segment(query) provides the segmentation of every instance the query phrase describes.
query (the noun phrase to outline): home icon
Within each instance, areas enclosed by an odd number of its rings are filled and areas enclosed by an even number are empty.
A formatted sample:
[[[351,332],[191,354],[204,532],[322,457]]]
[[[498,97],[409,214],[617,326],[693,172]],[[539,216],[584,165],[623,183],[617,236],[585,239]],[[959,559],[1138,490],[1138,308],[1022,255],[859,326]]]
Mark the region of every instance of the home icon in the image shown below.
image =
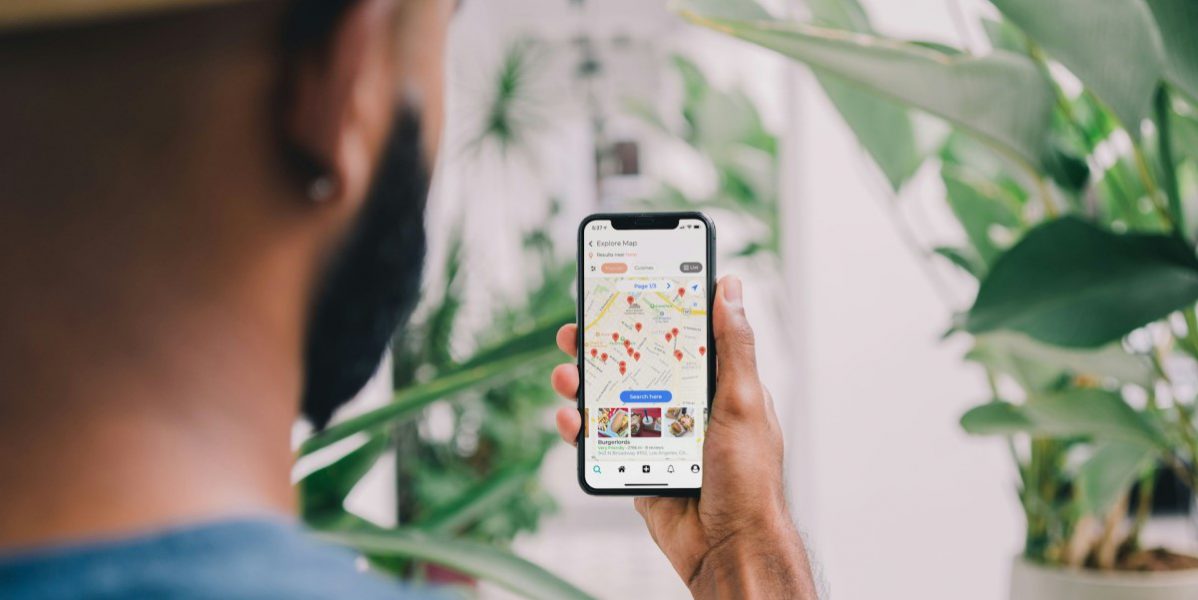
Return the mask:
[[[622,465],[618,467],[618,472],[620,473],[624,473],[625,471],[625,466]]]

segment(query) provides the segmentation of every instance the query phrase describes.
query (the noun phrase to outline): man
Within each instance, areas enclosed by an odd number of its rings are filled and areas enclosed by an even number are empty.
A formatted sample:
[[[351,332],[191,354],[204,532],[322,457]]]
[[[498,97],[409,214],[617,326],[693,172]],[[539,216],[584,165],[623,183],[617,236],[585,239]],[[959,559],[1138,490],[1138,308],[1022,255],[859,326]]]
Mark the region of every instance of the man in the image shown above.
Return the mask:
[[[449,6],[437,0],[2,0],[0,9],[0,258],[0,482],[0,598],[276,597],[383,598],[428,593],[357,572],[349,553],[311,541],[295,521],[288,431],[299,412],[321,428],[336,408],[361,388],[414,301],[421,258],[427,165],[433,164],[441,119],[441,57]],[[697,597],[814,597],[806,559],[782,497],[780,432],[755,368],[752,334],[742,310],[740,282],[726,278],[719,287],[714,315],[720,357],[718,390],[707,438],[707,471],[703,500],[640,499],[635,504],[662,550]],[[577,391],[577,370],[565,364],[553,373],[554,388],[569,398]],[[557,416],[563,438],[573,444],[580,426],[577,410],[565,407]],[[573,328],[558,333],[563,351],[575,353]]]

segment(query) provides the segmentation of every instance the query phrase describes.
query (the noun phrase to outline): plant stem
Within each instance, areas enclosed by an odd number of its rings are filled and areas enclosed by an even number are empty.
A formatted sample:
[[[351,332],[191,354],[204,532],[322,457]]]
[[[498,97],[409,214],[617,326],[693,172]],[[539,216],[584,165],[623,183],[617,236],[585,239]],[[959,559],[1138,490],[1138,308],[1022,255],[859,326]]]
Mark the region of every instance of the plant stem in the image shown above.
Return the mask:
[[[1189,306],[1182,311],[1187,330],[1184,338],[1178,340],[1179,344],[1193,357],[1198,361],[1198,314],[1193,306]]]
[[[1029,38],[1027,50],[1029,56],[1035,63],[1053,90],[1057,106],[1062,112],[1066,120],[1070,122],[1079,132],[1083,132],[1081,125],[1077,123],[1067,99],[1048,68],[1046,57],[1038,45]],[[1028,164],[1028,169],[1037,187],[1038,192],[1042,200],[1046,216],[1053,218],[1058,217],[1058,212],[1052,201],[1049,188],[1040,172]]]
[[[1157,90],[1154,104],[1158,133],[1159,154],[1164,178],[1163,185],[1168,201],[1169,210],[1172,215],[1175,229],[1181,236],[1185,234],[1184,217],[1172,149],[1170,115],[1170,103],[1169,94],[1166,87],[1163,83]]]
[[[1059,212],[1054,204],[1051,196],[1050,189],[1045,180],[1039,173],[1033,170],[1035,182],[1039,193],[1042,199],[1046,215],[1050,218],[1055,218],[1059,216]]]
[[[1133,549],[1139,548],[1139,536],[1144,525],[1150,517],[1156,479],[1156,470],[1154,466],[1145,470],[1139,479],[1139,485],[1136,510],[1131,530],[1128,534],[1125,542]]]
[[[1176,421],[1170,421],[1160,416],[1162,423],[1168,424],[1173,423],[1189,454],[1184,460],[1176,451],[1170,451],[1166,457],[1167,466],[1173,470],[1180,480],[1192,490],[1195,488],[1195,471],[1198,467],[1198,437],[1192,416],[1188,409],[1174,397],[1171,406],[1177,414]],[[1171,389],[1174,385],[1163,364],[1164,349],[1157,347],[1150,354],[1151,361],[1161,380]],[[1160,408],[1153,390],[1149,389],[1148,410],[1159,412]],[[1183,340],[1178,338],[1178,344],[1185,348],[1188,344]]]
[[[1187,466],[1183,460],[1173,459],[1182,466],[1188,467],[1187,476],[1182,478],[1193,491],[1195,487],[1194,471],[1198,468],[1198,434],[1194,431],[1195,426],[1192,412],[1175,398],[1173,402],[1173,406],[1178,416],[1178,429],[1189,451],[1189,462]]]
[[[1169,208],[1160,202],[1158,186],[1152,174],[1148,163],[1140,146],[1137,142],[1132,142],[1132,149],[1133,157],[1139,175],[1145,186],[1146,194],[1167,227],[1177,232],[1179,231],[1177,223],[1171,214]]]
[[[1057,82],[1049,77],[1057,98],[1057,105],[1071,126],[1087,153],[1091,153],[1098,143],[1076,117],[1076,114]],[[1120,183],[1117,171],[1112,167],[1101,180],[1109,188],[1109,192],[1123,210],[1127,211],[1129,216],[1134,209],[1131,205],[1127,193]]]

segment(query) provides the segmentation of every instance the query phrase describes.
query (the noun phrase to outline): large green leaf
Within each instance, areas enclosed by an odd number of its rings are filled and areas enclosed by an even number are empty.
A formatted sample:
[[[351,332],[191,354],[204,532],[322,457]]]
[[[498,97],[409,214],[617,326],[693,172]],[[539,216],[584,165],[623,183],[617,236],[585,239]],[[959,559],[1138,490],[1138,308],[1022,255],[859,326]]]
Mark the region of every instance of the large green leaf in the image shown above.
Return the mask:
[[[1125,442],[1107,442],[1098,445],[1096,451],[1079,469],[1075,481],[1084,509],[1094,514],[1105,514],[1122,496],[1126,494],[1135,478],[1151,464],[1158,451],[1142,444]]]
[[[678,8],[680,14],[691,21],[774,50],[805,63],[821,74],[831,74],[896,101],[908,104],[945,119],[964,130],[969,131],[1029,165],[1040,165],[1047,148],[1047,139],[1055,97],[1050,85],[1036,65],[1029,58],[1001,51],[982,57],[946,54],[926,46],[797,23],[727,17],[731,12],[720,7],[733,1],[706,0],[702,2],[683,2]]]
[[[1059,366],[1042,363],[1032,358],[1026,358],[1020,354],[1000,345],[984,343],[983,336],[975,336],[975,344],[966,355],[966,359],[982,364],[995,375],[1004,374],[1012,378],[1028,394],[1053,391],[1061,388],[1067,379],[1065,372]]]
[[[726,91],[711,85],[700,68],[684,56],[674,55],[672,60],[682,79],[684,90],[682,113],[688,127],[684,137],[687,142],[718,164],[724,161],[729,153],[738,151],[743,145],[756,148],[772,155],[776,153],[776,139],[767,129],[753,101],[740,90]]]
[[[1059,392],[1035,395],[1021,406],[997,400],[972,408],[962,416],[960,423],[964,430],[974,435],[1010,435],[1021,433],[1051,437],[1087,436],[1103,442],[1116,442],[1135,445],[1155,451],[1168,450],[1170,444],[1162,432],[1145,416],[1128,405],[1117,392],[1090,388],[1074,388]]]
[[[997,331],[975,336],[975,351],[983,351],[989,356],[1001,357],[1002,359],[988,364],[1001,371],[1016,376],[1028,365],[1053,373],[1064,372],[1103,379],[1108,378],[1124,383],[1147,387],[1152,385],[1155,380],[1155,373],[1147,358],[1129,353],[1118,344],[1111,344],[1093,349],[1065,348],[1041,343],[1023,334],[1009,331]]]
[[[883,173],[894,190],[898,190],[915,172],[923,162],[924,157],[919,149],[911,117],[903,107],[831,74],[817,72],[818,81],[861,145],[870,155]],[[859,33],[872,33],[872,28],[865,12],[856,0],[808,0],[806,4],[816,24]]]
[[[1029,232],[1020,242],[998,259],[981,285],[976,300],[965,321],[965,328],[975,334],[1004,328],[1022,332],[1042,341],[1063,346],[1098,346],[1115,341],[1133,330],[1198,301],[1198,260],[1184,242],[1165,234],[1116,234],[1071,216],[1042,224]]]
[[[553,350],[556,346],[556,332],[563,324],[574,321],[575,317],[573,307],[546,315],[537,315],[537,323],[530,328],[500,342],[479,350],[468,359],[457,366],[458,369],[468,369],[487,364],[499,359],[523,352]]]
[[[747,21],[773,19],[772,15],[767,11],[755,0],[683,0],[682,2],[671,5],[676,11],[690,10],[702,15],[716,18]]]
[[[387,446],[387,435],[372,435],[365,443],[335,461],[312,472],[298,483],[300,511],[306,522],[319,523],[342,512],[345,498],[375,463]]]
[[[1198,28],[1198,3],[1193,0],[1147,0],[1164,45],[1168,79],[1179,88],[1187,93],[1192,100],[1198,101],[1198,35],[1194,35]]]
[[[938,246],[933,249],[933,253],[946,259],[975,278],[980,279],[985,274],[986,266],[973,248],[967,247]]]
[[[1015,27],[1007,20],[995,20],[984,18],[981,21],[983,28],[992,47],[1016,53],[1023,53],[1028,51],[1028,43],[1025,35]]]
[[[1090,436],[1101,440],[1127,442],[1155,448],[1167,449],[1169,445],[1164,435],[1146,418],[1126,403],[1118,393],[1106,390],[1105,389],[1072,389],[1061,392],[1036,396],[1022,406],[1023,413],[1031,420],[1037,433],[1054,436]]]
[[[1019,216],[1013,203],[1004,199],[1000,188],[989,181],[971,178],[959,170],[944,168],[942,173],[949,205],[977,253],[986,265],[990,265],[1004,249],[994,237],[996,228],[1006,229],[1008,238],[1015,238],[1014,232],[1020,228]]]
[[[804,0],[804,4],[814,20],[818,23],[845,30],[860,32],[868,32],[873,30],[868,15],[857,0]]]
[[[1030,431],[1033,427],[1033,423],[1024,413],[1020,407],[1003,401],[996,400],[973,408],[966,412],[960,419],[960,425],[966,432],[976,435],[1010,435]]]
[[[423,531],[431,533],[449,533],[479,519],[495,509],[500,504],[521,492],[528,480],[539,472],[540,459],[501,467],[486,479],[458,496],[455,500],[436,506],[427,514],[419,518],[412,524]]]
[[[1179,157],[1188,157],[1192,160],[1198,159],[1198,118],[1194,115],[1175,115],[1172,120],[1174,148],[1175,155]]]
[[[475,386],[507,380],[518,375],[528,368],[546,363],[549,359],[556,356],[556,348],[551,344],[503,356],[497,356],[486,350],[488,360],[484,362],[472,360],[461,368],[452,370],[429,381],[400,390],[395,393],[391,402],[384,406],[335,424],[305,441],[300,448],[300,454],[308,454],[361,431],[373,431],[395,420],[413,416],[434,402]]]
[[[893,190],[898,190],[918,169],[923,162],[924,156],[919,149],[911,116],[898,104],[870,93],[832,74],[817,74],[817,80],[832,103],[853,132],[857,140],[878,166]]]
[[[329,541],[349,546],[373,556],[401,556],[445,566],[461,573],[494,583],[526,598],[550,600],[589,599],[589,595],[541,567],[523,559],[509,551],[486,544],[434,536],[419,532],[361,527],[353,530],[319,532],[319,536]]]
[[[1005,16],[1017,25],[1053,57],[1066,67],[1111,108],[1132,136],[1139,137],[1140,122],[1148,116],[1157,84],[1163,77],[1165,68],[1161,41],[1151,13],[1142,0],[1108,0],[1097,5],[1091,0],[990,0]]]

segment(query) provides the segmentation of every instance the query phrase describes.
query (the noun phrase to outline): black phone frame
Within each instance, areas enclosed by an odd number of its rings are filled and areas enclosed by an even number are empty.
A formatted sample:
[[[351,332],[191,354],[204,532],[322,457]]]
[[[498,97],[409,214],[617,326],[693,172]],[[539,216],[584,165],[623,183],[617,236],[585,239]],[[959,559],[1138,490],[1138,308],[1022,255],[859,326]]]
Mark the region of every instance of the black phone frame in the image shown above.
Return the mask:
[[[584,236],[587,225],[594,221],[611,221],[613,229],[676,229],[679,221],[683,219],[700,219],[706,226],[707,320],[707,359],[708,363],[707,410],[705,417],[709,417],[716,384],[716,349],[712,324],[713,305],[716,291],[715,264],[716,231],[713,222],[703,213],[696,211],[671,212],[597,213],[585,217],[580,224],[578,232],[576,324],[578,323],[576,344],[579,379],[577,394],[577,407],[581,424],[577,439],[577,474],[579,485],[588,495],[605,496],[700,497],[701,487],[691,488],[595,488],[588,485],[585,476],[585,429],[588,425],[584,408],[585,382],[583,335],[584,264],[582,259],[584,250]]]

